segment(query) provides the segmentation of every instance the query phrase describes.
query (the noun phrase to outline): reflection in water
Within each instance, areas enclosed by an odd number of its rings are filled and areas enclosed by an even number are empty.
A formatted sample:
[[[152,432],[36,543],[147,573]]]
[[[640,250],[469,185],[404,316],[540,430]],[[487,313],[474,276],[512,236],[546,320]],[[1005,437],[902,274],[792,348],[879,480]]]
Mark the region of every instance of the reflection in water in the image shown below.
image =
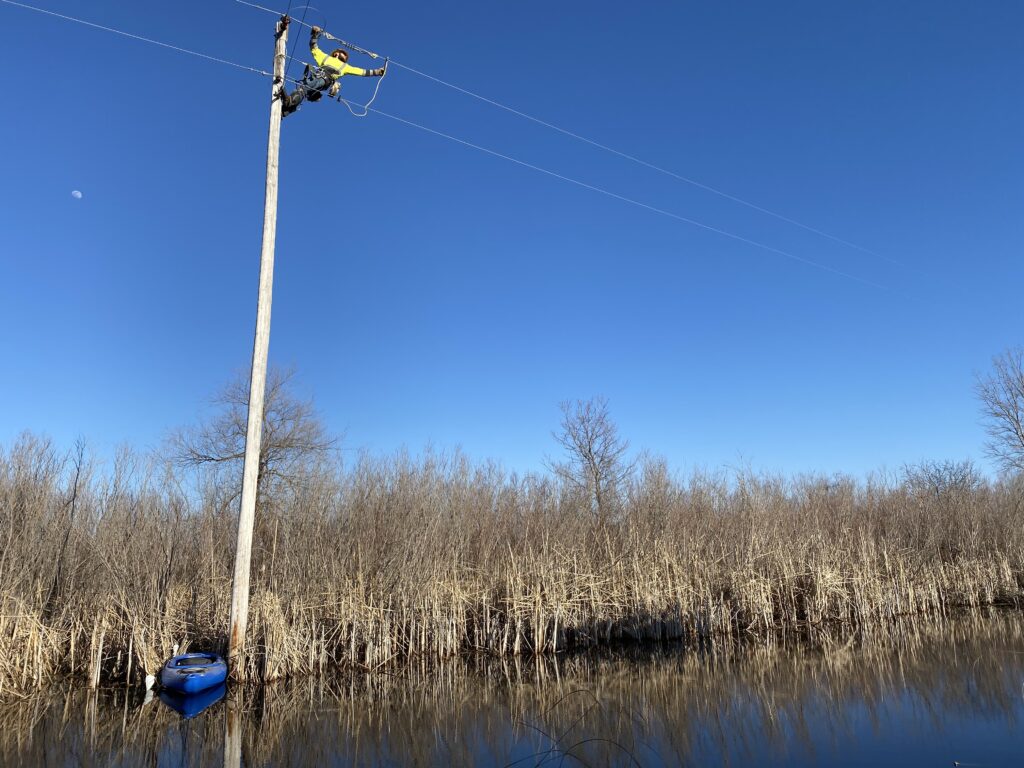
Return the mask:
[[[159,697],[163,703],[180,714],[184,719],[190,719],[199,715],[223,699],[228,691],[225,682],[221,684],[197,693],[186,695],[168,689],[160,690]]]
[[[829,651],[742,649],[690,652],[671,647],[574,655],[553,660],[471,661],[407,670],[399,675],[363,675],[272,686],[264,689],[238,690],[194,719],[184,720],[169,709],[123,691],[65,693],[0,707],[0,761],[3,765],[158,766],[536,765],[731,765],[740,766],[873,765],[1017,765],[1024,752],[1024,617],[1011,612],[933,623],[894,626],[887,641],[835,642]]]
[[[225,708],[224,721],[225,725],[223,755],[224,753],[223,768],[241,768],[243,718],[244,702],[244,688],[239,688],[228,700]]]

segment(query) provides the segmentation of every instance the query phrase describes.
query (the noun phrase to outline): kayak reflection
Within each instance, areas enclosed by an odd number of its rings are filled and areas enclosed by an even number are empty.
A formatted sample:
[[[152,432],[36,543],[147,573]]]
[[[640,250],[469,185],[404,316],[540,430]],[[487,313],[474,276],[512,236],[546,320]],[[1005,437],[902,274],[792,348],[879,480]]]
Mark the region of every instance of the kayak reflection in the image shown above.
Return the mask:
[[[185,719],[192,719],[223,699],[226,694],[227,688],[226,684],[221,684],[193,694],[182,694],[166,689],[160,690],[159,697],[163,703],[180,714]]]

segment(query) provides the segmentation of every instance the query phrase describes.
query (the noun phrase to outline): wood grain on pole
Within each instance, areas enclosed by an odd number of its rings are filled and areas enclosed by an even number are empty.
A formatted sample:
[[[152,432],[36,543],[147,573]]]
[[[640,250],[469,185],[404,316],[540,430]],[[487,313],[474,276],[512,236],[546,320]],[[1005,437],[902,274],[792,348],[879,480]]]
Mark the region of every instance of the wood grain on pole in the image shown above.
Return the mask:
[[[256,324],[250,384],[242,491],[240,504],[229,629],[228,661],[232,676],[239,680],[244,679],[244,645],[248,611],[251,548],[255,511],[271,318],[271,308],[278,199],[278,176],[282,102],[278,95],[284,84],[288,19],[284,16],[277,24],[266,175],[265,205]]]

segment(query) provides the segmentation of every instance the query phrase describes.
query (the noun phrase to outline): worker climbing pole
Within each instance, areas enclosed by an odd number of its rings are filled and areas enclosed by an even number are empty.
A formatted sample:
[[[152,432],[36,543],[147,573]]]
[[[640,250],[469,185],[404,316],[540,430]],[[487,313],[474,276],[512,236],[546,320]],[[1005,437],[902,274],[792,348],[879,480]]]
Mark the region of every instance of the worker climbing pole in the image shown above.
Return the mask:
[[[283,117],[294,112],[304,100],[318,101],[326,91],[330,96],[338,95],[340,78],[345,75],[384,77],[387,67],[365,70],[348,64],[348,52],[341,46],[328,55],[319,49],[318,42],[321,35],[373,58],[377,55],[337,39],[315,26],[311,27],[310,47],[316,66],[307,66],[303,79],[290,95],[286,88],[287,32],[291,20],[286,13],[280,17],[275,28],[274,82],[272,91],[268,145],[264,222],[256,325],[250,382],[242,489],[240,504],[228,642],[228,661],[232,678],[244,681],[247,667],[244,651],[248,609],[251,550],[258,480],[266,374],[268,358],[278,199],[278,176],[281,124]]]
[[[331,97],[339,96],[341,76],[350,75],[369,77],[382,77],[386,74],[387,66],[375,69],[364,69],[348,64],[349,54],[345,48],[337,47],[328,56],[319,47],[318,42],[321,35],[331,40],[338,40],[317,26],[312,26],[310,38],[310,50],[316,65],[307,65],[302,80],[290,95],[282,85],[280,96],[283,103],[283,116],[294,113],[304,100],[315,102],[320,100],[325,92]],[[376,59],[376,54],[357,49]]]
[[[287,32],[290,20],[286,15],[280,18],[275,28],[274,82],[270,104],[270,118],[268,142],[264,217],[256,323],[250,381],[243,474],[235,557],[228,643],[228,661],[231,675],[237,680],[244,680],[246,672],[244,648],[249,598],[250,563],[258,481],[265,387],[269,345],[278,199],[278,180],[282,103],[278,96],[284,81],[287,50]]]

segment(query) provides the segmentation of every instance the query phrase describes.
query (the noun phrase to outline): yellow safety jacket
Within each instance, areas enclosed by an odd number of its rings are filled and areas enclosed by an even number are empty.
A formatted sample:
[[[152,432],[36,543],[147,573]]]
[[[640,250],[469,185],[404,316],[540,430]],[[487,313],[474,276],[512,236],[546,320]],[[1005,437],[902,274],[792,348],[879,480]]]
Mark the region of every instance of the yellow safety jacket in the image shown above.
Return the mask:
[[[311,43],[311,52],[317,65],[327,71],[331,78],[332,82],[336,82],[341,76],[346,75],[368,76],[368,71],[364,69],[347,64],[323,52],[315,43]]]

